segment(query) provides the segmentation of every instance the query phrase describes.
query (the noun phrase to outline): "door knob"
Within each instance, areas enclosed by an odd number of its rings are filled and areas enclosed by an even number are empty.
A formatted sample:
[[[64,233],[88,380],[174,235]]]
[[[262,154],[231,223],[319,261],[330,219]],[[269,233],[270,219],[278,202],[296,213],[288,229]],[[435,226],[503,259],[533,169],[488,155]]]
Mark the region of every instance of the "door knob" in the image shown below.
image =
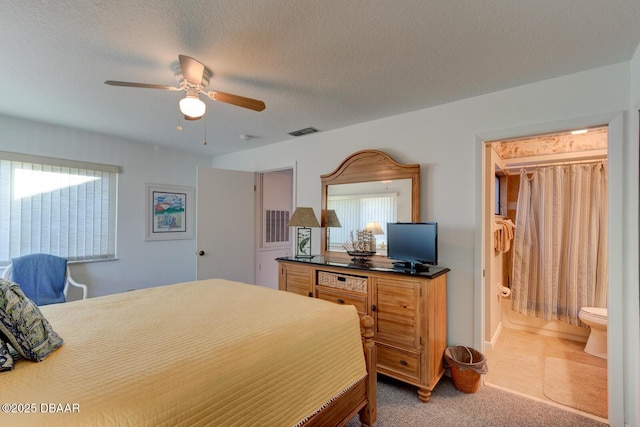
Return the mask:
[[[202,250],[200,250],[198,253],[199,256],[202,256],[206,253]]]

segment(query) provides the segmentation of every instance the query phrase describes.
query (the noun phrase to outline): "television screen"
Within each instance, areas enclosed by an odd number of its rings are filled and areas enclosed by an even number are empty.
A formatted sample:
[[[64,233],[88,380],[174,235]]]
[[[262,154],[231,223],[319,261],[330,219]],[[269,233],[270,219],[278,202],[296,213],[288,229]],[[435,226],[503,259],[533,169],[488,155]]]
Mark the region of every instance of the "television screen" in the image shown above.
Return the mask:
[[[424,264],[431,265],[437,265],[438,261],[437,250],[437,222],[426,222],[422,223],[387,223],[387,257],[401,262],[394,263],[394,267],[408,268],[412,270],[419,270]]]

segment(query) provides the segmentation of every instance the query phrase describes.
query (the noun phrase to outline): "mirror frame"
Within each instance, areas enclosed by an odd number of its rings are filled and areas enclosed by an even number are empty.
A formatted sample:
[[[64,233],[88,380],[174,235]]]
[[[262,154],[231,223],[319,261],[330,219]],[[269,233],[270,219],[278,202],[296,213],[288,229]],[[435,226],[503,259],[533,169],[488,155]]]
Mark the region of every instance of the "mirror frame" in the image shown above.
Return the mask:
[[[321,176],[322,187],[321,214],[322,237],[321,242],[321,254],[331,261],[350,263],[351,257],[345,252],[329,251],[326,246],[327,238],[326,215],[327,209],[328,185],[388,180],[411,179],[411,222],[420,222],[420,164],[402,164],[398,163],[385,153],[378,150],[367,149],[356,152],[345,158],[339,166],[332,172]],[[387,257],[380,255],[372,255],[369,260],[370,264],[389,264],[390,262]]]

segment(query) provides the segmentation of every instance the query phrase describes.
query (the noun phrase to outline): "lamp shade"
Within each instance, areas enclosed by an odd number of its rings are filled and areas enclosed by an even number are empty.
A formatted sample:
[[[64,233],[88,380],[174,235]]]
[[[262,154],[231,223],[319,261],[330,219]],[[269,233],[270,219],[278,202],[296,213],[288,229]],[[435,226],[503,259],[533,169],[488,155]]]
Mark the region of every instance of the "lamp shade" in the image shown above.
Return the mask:
[[[294,212],[287,225],[289,226],[304,227],[320,227],[314,212],[311,207],[297,207]]]
[[[365,230],[370,231],[375,235],[383,235],[384,233],[379,223],[377,222],[370,222],[366,224],[365,229]]]
[[[341,227],[341,225],[338,218],[335,210],[327,210],[326,221],[326,227]]]
[[[205,113],[206,109],[206,104],[196,96],[192,95],[188,95],[179,101],[180,112],[186,116],[192,118],[198,118],[202,117]]]

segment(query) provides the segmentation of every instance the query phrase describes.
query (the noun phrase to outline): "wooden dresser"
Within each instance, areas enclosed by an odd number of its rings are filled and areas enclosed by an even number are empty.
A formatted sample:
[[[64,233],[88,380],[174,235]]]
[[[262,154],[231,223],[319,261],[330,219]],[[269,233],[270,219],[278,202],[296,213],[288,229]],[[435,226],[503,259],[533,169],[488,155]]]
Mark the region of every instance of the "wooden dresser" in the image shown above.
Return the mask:
[[[375,323],[375,339],[377,351],[377,366],[378,372],[418,387],[419,398],[424,402],[428,401],[432,391],[444,372],[443,354],[447,344],[447,319],[446,274],[449,268],[431,267],[428,272],[417,274],[402,273],[388,268],[368,268],[357,265],[331,262],[320,256],[311,259],[279,258],[279,289],[342,304],[353,304],[360,314],[373,316]]]

